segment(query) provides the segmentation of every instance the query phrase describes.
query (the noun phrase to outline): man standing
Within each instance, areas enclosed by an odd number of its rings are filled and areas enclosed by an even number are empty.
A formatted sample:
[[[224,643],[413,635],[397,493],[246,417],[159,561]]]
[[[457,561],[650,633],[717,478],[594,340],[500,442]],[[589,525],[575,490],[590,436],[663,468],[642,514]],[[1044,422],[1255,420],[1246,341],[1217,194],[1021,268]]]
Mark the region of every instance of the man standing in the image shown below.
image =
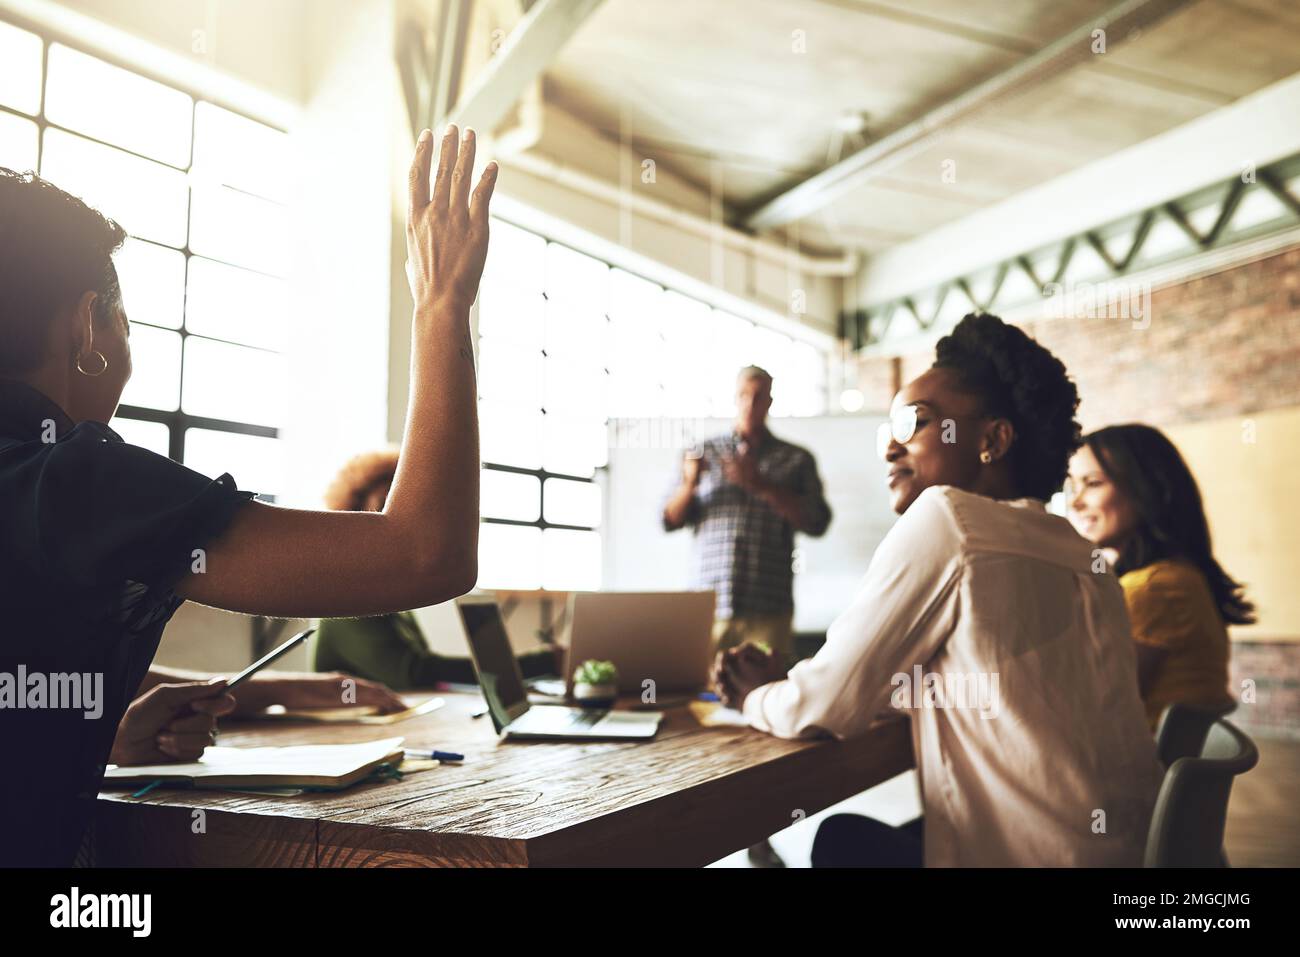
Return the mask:
[[[690,525],[695,531],[693,586],[715,589],[714,652],[750,641],[762,642],[788,663],[793,655],[793,552],[795,531],[821,537],[832,519],[812,453],[773,436],[765,424],[772,401],[772,376],[757,366],[742,368],[737,380],[737,417],[731,434],[710,439],[684,457],[681,483],[669,496],[663,511],[663,526],[668,532]],[[784,863],[767,839],[748,849],[750,864],[762,867],[784,867]]]
[[[714,589],[717,597],[714,630],[715,651],[758,640],[789,660],[793,651],[793,552],[795,531],[821,537],[832,519],[813,456],[807,450],[773,436],[765,423],[772,401],[772,376],[757,366],[742,368],[737,381],[737,417],[732,434],[710,439],[684,458],[681,483],[671,494],[663,510],[663,526],[668,532],[690,525],[695,531],[693,586]]]

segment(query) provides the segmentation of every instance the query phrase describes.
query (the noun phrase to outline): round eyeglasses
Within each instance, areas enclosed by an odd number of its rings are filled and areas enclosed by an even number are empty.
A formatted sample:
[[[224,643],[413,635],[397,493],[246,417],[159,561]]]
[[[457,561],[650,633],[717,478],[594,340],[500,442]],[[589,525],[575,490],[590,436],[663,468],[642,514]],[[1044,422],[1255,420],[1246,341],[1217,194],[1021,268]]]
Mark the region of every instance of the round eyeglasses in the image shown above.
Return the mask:
[[[883,423],[878,427],[877,438],[877,454],[882,459],[886,459],[890,445],[894,442],[905,444],[913,438],[917,430],[918,416],[918,407],[914,405],[900,405],[896,403],[891,410],[889,421]]]

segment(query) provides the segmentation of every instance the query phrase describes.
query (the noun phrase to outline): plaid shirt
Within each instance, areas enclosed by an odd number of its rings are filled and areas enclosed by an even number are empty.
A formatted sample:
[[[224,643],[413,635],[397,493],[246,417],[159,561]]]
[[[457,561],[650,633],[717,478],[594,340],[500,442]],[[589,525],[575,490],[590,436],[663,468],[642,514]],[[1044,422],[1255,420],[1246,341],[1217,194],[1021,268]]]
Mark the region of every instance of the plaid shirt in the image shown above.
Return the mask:
[[[792,561],[795,530],[818,537],[826,531],[832,517],[812,454],[803,448],[781,440],[768,432],[752,454],[757,456],[757,471],[765,482],[799,494],[802,519],[796,527],[761,500],[726,479],[723,469],[723,455],[735,455],[732,434],[704,441],[699,483],[689,505],[684,524],[692,527],[695,535],[692,580],[693,587],[715,590],[717,618],[782,614],[793,610],[793,576]],[[680,526],[670,526],[665,515],[664,528],[669,532]],[[681,485],[676,482],[668,497]]]

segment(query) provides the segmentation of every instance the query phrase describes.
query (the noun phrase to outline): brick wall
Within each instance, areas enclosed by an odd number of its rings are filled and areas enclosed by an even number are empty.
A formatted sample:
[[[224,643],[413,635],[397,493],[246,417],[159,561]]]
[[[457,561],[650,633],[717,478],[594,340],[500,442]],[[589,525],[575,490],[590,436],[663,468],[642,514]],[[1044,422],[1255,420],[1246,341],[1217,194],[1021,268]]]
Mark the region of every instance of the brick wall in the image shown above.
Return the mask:
[[[1135,421],[1168,426],[1300,406],[1300,246],[1270,257],[1151,291],[1148,322],[1129,318],[1048,318],[1023,321],[1022,326],[1064,362],[1081,393],[1080,419],[1086,431],[1110,424]],[[1300,738],[1300,643],[1237,641],[1233,645],[1233,687],[1240,690],[1243,677],[1256,681],[1257,702],[1240,705],[1232,719],[1260,734]],[[860,360],[860,382],[868,408],[886,409],[891,399],[893,356],[874,356]],[[929,366],[933,353],[929,350],[899,356],[904,383]]]
[[[1126,318],[1092,317],[1030,320],[1021,324],[1064,362],[1080,388],[1080,415],[1086,430],[1113,423],[1138,420],[1157,425],[1188,422],[1300,405],[1300,246],[1268,258],[1151,292],[1149,323]],[[892,397],[892,356],[875,356],[859,361],[860,381],[868,408],[886,409]],[[932,360],[932,350],[901,355],[903,382],[922,372]]]
[[[1254,702],[1242,701],[1229,717],[1231,721],[1250,733],[1265,737],[1283,737],[1300,740],[1300,649],[1294,643],[1237,641],[1233,643],[1230,667],[1230,686],[1235,696],[1241,698],[1244,681],[1253,682]]]

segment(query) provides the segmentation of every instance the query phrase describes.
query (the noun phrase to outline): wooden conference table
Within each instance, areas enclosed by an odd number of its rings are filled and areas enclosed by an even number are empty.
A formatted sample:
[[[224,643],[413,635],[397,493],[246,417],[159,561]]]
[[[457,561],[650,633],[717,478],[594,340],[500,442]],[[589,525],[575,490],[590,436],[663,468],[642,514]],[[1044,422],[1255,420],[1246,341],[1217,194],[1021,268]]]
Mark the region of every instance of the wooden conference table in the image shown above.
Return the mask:
[[[358,742],[402,735],[408,748],[436,748],[465,754],[464,762],[332,793],[312,793],[293,797],[159,788],[137,799],[124,789],[101,793],[94,822],[97,865],[312,867],[438,866],[701,866],[752,844],[802,818],[914,767],[907,718],[879,722],[867,735],[852,741],[783,741],[746,728],[703,726],[688,705],[667,709],[657,738],[647,742],[498,742],[489,717],[471,717],[483,704],[477,694],[438,692],[447,702],[441,710],[389,726],[339,725],[260,721],[223,723],[222,745],[248,746]],[[412,704],[432,695],[410,695]]]

